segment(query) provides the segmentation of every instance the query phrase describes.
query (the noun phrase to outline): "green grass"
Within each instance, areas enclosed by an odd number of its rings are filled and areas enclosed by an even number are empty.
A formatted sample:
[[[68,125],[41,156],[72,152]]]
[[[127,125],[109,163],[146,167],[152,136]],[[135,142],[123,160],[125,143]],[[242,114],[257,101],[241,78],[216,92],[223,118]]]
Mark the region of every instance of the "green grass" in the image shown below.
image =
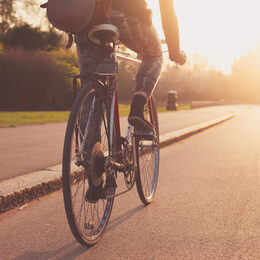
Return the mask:
[[[191,109],[191,104],[178,104],[178,109],[181,110],[186,110]]]
[[[35,112],[37,111],[30,112],[26,112],[20,111],[18,112],[0,112],[0,126],[15,126],[33,124],[40,124],[54,122],[59,122],[66,121],[68,118],[69,112],[67,111],[43,111]]]
[[[34,124],[41,124],[55,122],[63,122],[67,121],[69,115],[69,111],[38,111],[40,112],[35,111],[31,112],[24,111],[21,111],[17,112],[0,112],[0,127],[15,126]],[[127,116],[129,113],[130,109],[130,105],[119,104],[119,110],[120,116]],[[157,109],[159,113],[166,112],[167,112],[166,107],[160,106]],[[190,105],[179,105],[178,109],[190,109]]]

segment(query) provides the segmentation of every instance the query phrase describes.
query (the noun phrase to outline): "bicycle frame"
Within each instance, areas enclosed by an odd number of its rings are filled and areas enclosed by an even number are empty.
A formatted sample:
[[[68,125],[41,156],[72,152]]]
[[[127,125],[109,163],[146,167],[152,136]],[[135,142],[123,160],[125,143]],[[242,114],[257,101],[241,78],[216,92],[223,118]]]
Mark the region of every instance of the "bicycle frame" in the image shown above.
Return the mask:
[[[117,155],[117,161],[110,160],[111,165],[109,165],[119,171],[124,171],[123,158],[123,150],[121,140],[121,129],[119,112],[119,108],[117,87],[117,74],[114,75],[107,75],[105,76],[107,84],[108,90],[112,96],[110,107],[110,113],[107,117],[109,124],[108,134],[109,136],[109,155],[112,155],[113,137],[114,132],[116,133],[117,145],[116,149]],[[88,79],[92,80],[96,82],[100,85],[104,86],[99,77],[104,76],[104,74],[97,74],[93,78],[93,74],[85,75],[76,75],[70,76],[73,80],[73,100],[76,96],[78,91],[77,79]],[[115,53],[115,47],[114,45],[112,54],[115,58],[115,63],[118,64],[118,59],[132,63],[136,64],[140,64],[141,62],[140,60],[125,56],[120,53]],[[128,123],[125,135],[123,138],[135,148],[136,142],[136,135],[133,135],[133,127]],[[149,98],[147,103],[148,107],[149,113],[151,123],[154,125],[154,120],[152,112],[152,106],[151,101]],[[133,153],[132,155],[134,166],[136,163],[136,149],[132,149]],[[131,190],[131,188],[118,194],[111,196],[111,198],[118,196]],[[85,144],[85,135],[84,138],[79,152],[82,152]],[[85,128],[88,129],[88,123]]]
[[[63,153],[62,174],[63,195],[66,214],[70,228],[75,238],[83,245],[94,245],[100,238],[108,223],[113,206],[114,198],[131,190],[135,185],[140,199],[146,206],[152,202],[156,189],[159,170],[159,130],[157,113],[153,98],[149,99],[144,114],[145,119],[154,125],[154,130],[149,132],[143,131],[128,124],[125,136],[122,137],[119,113],[117,76],[118,68],[118,59],[134,63],[141,63],[141,61],[121,55],[118,51],[116,44],[103,46],[106,50],[104,59],[100,62],[95,62],[85,75],[78,75],[70,76],[73,80],[73,103],[66,130]],[[77,79],[90,81],[78,92]],[[114,31],[110,28],[101,25],[95,29]],[[119,180],[119,173],[123,180]]]

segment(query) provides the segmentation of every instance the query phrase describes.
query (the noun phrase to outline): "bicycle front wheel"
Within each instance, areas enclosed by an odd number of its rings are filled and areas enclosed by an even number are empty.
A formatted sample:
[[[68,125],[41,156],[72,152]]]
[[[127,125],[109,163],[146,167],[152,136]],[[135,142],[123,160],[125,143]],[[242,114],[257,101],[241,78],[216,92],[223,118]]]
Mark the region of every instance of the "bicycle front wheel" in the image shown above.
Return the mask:
[[[68,122],[65,138],[63,154],[62,176],[63,186],[63,192],[65,209],[69,225],[72,232],[77,241],[84,245],[92,245],[96,243],[105,229],[111,213],[114,199],[100,199],[95,203],[88,203],[85,198],[87,190],[91,181],[90,174],[90,161],[92,149],[96,142],[102,143],[104,155],[108,154],[108,128],[105,116],[109,114],[108,108],[103,103],[97,94],[95,88],[90,89],[82,88],[77,97],[72,108]],[[115,194],[115,188],[110,188],[109,195]]]
[[[146,205],[152,202],[154,197],[157,185],[158,180],[159,168],[159,129],[157,112],[153,98],[151,97],[146,106],[144,114],[145,118],[154,126],[155,132],[154,137],[148,140],[144,139],[139,140],[136,142],[137,162],[137,171],[138,169],[136,180],[137,190],[140,198],[142,202]]]

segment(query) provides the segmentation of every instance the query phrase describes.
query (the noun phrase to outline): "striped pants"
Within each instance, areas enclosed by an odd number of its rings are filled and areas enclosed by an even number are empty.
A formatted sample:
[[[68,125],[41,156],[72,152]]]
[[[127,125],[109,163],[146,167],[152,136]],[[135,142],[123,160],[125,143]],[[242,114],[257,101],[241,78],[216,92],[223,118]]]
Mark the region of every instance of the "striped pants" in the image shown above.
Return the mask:
[[[142,58],[142,62],[138,70],[136,77],[136,81],[135,92],[145,92],[149,97],[153,91],[160,74],[163,62],[162,55],[161,43],[154,27],[141,22],[140,20],[116,10],[112,10],[111,17],[112,22],[119,30],[120,34],[119,39],[125,46],[138,54]],[[104,57],[104,48],[100,45],[92,43],[88,38],[87,33],[83,33],[75,35],[75,42],[76,42],[80,68],[80,73],[83,74],[88,72],[92,64],[93,64]],[[113,16],[117,16],[119,15],[124,17],[120,22],[116,22],[118,19],[113,22]]]

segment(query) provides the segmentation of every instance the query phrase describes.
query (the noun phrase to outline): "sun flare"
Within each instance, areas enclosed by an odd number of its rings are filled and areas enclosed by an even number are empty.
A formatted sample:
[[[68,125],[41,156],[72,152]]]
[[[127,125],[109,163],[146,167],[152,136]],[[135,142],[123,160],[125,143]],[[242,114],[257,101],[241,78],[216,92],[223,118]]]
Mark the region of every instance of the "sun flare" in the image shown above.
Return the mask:
[[[178,18],[180,30],[181,48],[185,50],[188,56],[198,53],[207,58],[209,66],[213,67],[226,73],[230,73],[230,68],[234,59],[239,57],[244,54],[250,49],[254,48],[257,42],[260,42],[260,29],[259,31],[260,19],[259,13],[260,7],[260,0],[195,0],[174,0],[176,11]],[[158,1],[151,0],[147,0],[154,13],[154,23],[159,32],[160,36],[163,37],[163,33],[161,28],[160,21]]]

